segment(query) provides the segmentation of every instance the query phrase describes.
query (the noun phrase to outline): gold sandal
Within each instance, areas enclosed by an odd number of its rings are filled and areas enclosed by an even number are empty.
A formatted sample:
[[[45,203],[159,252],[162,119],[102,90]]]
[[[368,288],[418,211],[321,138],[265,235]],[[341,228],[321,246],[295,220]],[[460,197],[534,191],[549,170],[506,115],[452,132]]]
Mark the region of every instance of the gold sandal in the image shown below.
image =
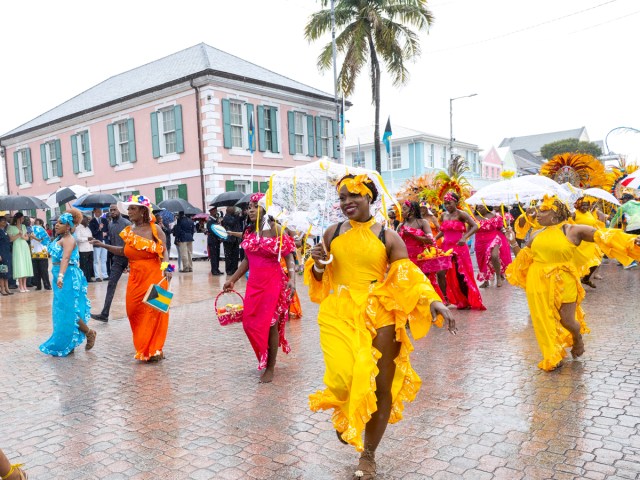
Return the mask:
[[[20,467],[24,465],[22,464],[13,464],[15,465],[11,465],[9,472],[5,475],[0,478],[3,480],[28,480],[28,476]],[[18,477],[15,477],[11,478],[14,473],[18,474]]]
[[[376,470],[377,468],[375,460],[375,453],[368,450],[364,450],[360,458],[358,466],[358,470],[355,471],[353,476],[354,480],[372,480],[376,478]]]

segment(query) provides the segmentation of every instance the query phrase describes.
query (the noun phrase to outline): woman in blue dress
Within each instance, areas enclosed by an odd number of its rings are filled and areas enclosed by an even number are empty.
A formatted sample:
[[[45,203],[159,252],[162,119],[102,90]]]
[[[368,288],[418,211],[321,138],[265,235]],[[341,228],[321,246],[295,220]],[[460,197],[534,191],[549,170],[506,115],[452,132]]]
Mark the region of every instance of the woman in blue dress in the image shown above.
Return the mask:
[[[55,226],[56,238],[49,244],[48,248],[52,263],[52,271],[53,277],[56,281],[53,285],[53,301],[52,310],[53,332],[50,338],[39,347],[43,353],[55,356],[65,356],[72,352],[76,346],[82,344],[86,337],[87,341],[85,349],[90,350],[95,344],[96,332],[88,327],[87,323],[90,316],[90,302],[87,296],[87,281],[79,267],[79,252],[72,234],[76,225],[82,221],[82,213],[76,210],[72,210],[61,215]]]
[[[11,242],[9,236],[6,231],[7,224],[8,222],[6,216],[0,216],[0,294],[4,296],[13,295],[13,293],[9,291],[8,284],[9,273],[11,272],[12,258],[10,247]]]

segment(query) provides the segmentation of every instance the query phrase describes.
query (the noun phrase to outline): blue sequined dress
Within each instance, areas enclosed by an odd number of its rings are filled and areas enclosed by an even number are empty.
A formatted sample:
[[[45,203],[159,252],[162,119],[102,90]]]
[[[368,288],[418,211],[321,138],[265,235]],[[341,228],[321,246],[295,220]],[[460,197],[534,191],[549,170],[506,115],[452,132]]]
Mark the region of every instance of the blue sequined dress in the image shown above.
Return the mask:
[[[54,282],[52,282],[53,292],[52,318],[53,326],[53,332],[50,338],[39,347],[43,353],[55,356],[66,356],[77,346],[84,342],[86,336],[79,329],[78,319],[82,319],[87,324],[90,317],[90,302],[87,296],[87,281],[79,267],[79,252],[76,245],[72,251],[69,263],[64,276],[62,289],[58,288],[56,281],[60,270],[60,263],[63,256],[63,247],[58,243],[59,237],[49,244],[48,249],[53,265],[52,272]]]

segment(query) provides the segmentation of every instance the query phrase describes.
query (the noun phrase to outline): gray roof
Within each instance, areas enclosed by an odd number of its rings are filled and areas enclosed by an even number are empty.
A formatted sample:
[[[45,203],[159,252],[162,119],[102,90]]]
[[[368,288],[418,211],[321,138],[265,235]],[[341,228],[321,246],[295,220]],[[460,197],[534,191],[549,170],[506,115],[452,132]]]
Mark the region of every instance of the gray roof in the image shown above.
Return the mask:
[[[524,149],[520,149],[513,152],[514,160],[520,173],[534,174],[539,172],[541,166],[543,165],[544,161],[530,152]]]
[[[530,152],[539,152],[544,145],[557,141],[567,139],[579,139],[586,131],[586,127],[581,127],[581,128],[569,130],[525,136],[517,137],[504,138],[498,147],[510,147],[514,151],[522,149],[528,150]]]
[[[255,84],[269,86],[317,98],[333,101],[333,95],[308,86],[205,44],[202,43],[112,77],[85,91],[17,128],[6,133],[1,137],[9,137],[94,110],[193,78],[207,74],[244,81]]]

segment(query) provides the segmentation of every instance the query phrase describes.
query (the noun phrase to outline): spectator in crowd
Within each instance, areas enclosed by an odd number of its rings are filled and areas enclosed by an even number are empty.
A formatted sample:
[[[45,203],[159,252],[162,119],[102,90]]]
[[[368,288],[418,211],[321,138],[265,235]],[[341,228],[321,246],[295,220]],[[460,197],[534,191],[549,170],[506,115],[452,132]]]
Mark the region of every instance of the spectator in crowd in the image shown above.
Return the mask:
[[[44,287],[45,290],[51,290],[51,284],[49,276],[49,257],[47,247],[50,242],[50,238],[47,233],[44,227],[44,223],[42,219],[36,218],[35,223],[30,236],[31,240],[32,264],[33,272],[32,283],[36,290],[40,290]]]
[[[220,258],[220,251],[221,239],[213,233],[212,226],[220,224],[220,217],[216,206],[212,206],[209,210],[209,217],[206,224],[206,229],[208,253],[211,266],[211,274],[216,276],[224,274],[219,270]]]
[[[100,314],[91,314],[91,318],[104,322],[108,322],[110,309],[118,282],[122,274],[128,265],[128,260],[126,256],[113,256],[113,258],[107,291],[103,308]],[[124,242],[120,236],[120,232],[131,223],[121,215],[116,204],[112,204],[109,208],[109,214],[111,218],[108,229],[109,244],[119,247],[124,247]]]
[[[225,264],[226,275],[233,275],[238,268],[239,258],[239,247],[240,239],[230,234],[224,242]],[[226,213],[222,220],[222,226],[229,232],[242,233],[242,220],[237,212],[236,207],[231,206],[226,209]]]
[[[178,218],[176,224],[173,229],[173,233],[175,238],[175,242],[178,247],[179,254],[182,266],[181,272],[193,272],[192,263],[193,243],[195,230],[195,226],[193,221],[185,215],[184,211],[179,211]]]
[[[156,215],[156,225],[160,227],[165,235],[166,240],[165,241],[165,247],[170,257],[171,245],[171,229],[170,225],[166,224],[162,216],[163,215]]]
[[[6,216],[0,216],[0,294],[4,296],[13,295],[13,293],[9,291],[8,279],[10,275],[11,271],[12,258],[11,251],[11,243],[6,230],[8,222]]]
[[[81,223],[75,228],[75,235],[80,257],[80,268],[86,278],[87,282],[91,282],[94,275],[93,269],[94,259],[94,247],[89,243],[92,236],[92,231],[88,226],[90,221],[89,217],[83,216]]]
[[[17,280],[20,294],[29,292],[26,285],[27,279],[33,276],[33,269],[31,259],[31,252],[28,242],[29,238],[26,227],[23,223],[24,219],[24,215],[20,212],[16,212],[13,217],[11,225],[8,227],[7,232],[12,243],[12,256],[13,278]]]
[[[102,217],[102,210],[96,207],[93,211],[93,217],[89,223],[89,227],[92,234],[92,238],[101,242],[108,243],[108,238],[109,224],[106,218]],[[108,280],[109,274],[107,268],[107,250],[100,247],[95,247],[93,253],[93,259],[94,263],[93,268],[96,281]]]

